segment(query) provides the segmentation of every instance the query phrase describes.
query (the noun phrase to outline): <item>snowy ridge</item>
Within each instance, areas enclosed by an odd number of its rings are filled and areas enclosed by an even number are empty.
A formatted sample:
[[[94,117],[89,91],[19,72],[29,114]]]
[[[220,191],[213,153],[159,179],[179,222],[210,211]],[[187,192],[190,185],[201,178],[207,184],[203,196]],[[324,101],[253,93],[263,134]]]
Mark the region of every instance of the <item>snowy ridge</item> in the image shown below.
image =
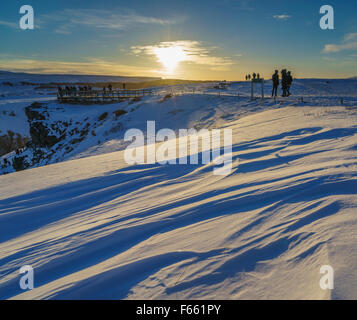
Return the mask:
[[[125,128],[144,128],[146,120],[157,120],[158,128],[229,128],[233,130],[233,171],[226,177],[212,175],[212,165],[127,165],[123,159],[124,146],[120,145],[122,130],[100,146],[90,145],[89,141],[63,162],[0,176],[0,298],[31,299],[328,299],[356,298],[357,275],[356,220],[357,192],[357,117],[355,93],[352,89],[345,105],[341,106],[335,98],[342,94],[337,91],[326,97],[322,92],[311,98],[312,92],[305,93],[305,100],[311,103],[288,100],[284,103],[249,101],[242,98],[195,95],[183,95],[160,102],[161,97],[155,97],[123,107],[128,113],[122,117]],[[35,290],[22,292],[18,285],[20,267],[29,264],[35,268]],[[332,265],[335,271],[335,288],[332,292],[320,289],[320,267],[324,265]],[[113,110],[119,106],[105,106],[99,111]],[[108,119],[107,125],[111,126],[114,119]],[[93,109],[93,119],[99,112]]]
[[[18,83],[23,82],[27,82],[39,84],[58,83],[66,83],[105,82],[119,82],[123,81],[130,82],[136,82],[154,80],[160,79],[162,78],[142,77],[116,76],[92,75],[82,75],[60,74],[46,74],[48,75],[41,74],[21,73],[2,71],[0,71],[0,81],[8,81]]]

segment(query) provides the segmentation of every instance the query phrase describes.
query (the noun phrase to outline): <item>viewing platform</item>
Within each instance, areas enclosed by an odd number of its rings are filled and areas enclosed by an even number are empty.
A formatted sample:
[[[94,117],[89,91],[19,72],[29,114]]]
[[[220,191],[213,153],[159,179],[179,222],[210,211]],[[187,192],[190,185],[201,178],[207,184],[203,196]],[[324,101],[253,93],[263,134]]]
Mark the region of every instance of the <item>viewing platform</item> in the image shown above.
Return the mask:
[[[75,91],[71,90],[69,91],[63,90],[57,93],[57,99],[60,103],[81,104],[95,104],[110,103],[119,102],[127,99],[131,99],[140,98],[146,96],[154,95],[154,91],[151,89],[129,90],[124,90],[118,89],[116,90],[108,91],[101,90],[79,91]]]

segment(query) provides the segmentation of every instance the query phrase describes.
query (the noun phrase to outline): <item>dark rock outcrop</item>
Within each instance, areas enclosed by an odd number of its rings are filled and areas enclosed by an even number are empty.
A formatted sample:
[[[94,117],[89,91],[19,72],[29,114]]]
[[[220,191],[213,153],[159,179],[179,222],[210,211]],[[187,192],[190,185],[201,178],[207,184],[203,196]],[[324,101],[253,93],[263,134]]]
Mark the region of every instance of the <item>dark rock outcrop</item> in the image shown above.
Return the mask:
[[[50,148],[65,138],[65,131],[61,122],[57,122],[49,124],[49,115],[47,109],[47,107],[35,102],[30,106],[25,108],[25,112],[28,119],[29,124],[30,128],[30,134],[32,141],[32,146],[40,148]]]
[[[17,171],[21,171],[26,169],[30,166],[25,159],[27,158],[23,156],[21,157],[14,157],[13,160],[13,164],[12,162],[13,168]]]

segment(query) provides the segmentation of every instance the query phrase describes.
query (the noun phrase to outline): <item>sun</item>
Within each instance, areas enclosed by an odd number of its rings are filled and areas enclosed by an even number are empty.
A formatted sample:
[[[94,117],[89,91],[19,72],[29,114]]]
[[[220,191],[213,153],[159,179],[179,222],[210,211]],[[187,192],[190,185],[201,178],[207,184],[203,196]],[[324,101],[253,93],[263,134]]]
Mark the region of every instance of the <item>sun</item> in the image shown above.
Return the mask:
[[[158,59],[158,61],[162,63],[165,68],[167,73],[170,74],[174,73],[175,70],[180,62],[187,60],[187,55],[181,46],[171,46],[169,47],[165,47],[155,48],[154,51]]]

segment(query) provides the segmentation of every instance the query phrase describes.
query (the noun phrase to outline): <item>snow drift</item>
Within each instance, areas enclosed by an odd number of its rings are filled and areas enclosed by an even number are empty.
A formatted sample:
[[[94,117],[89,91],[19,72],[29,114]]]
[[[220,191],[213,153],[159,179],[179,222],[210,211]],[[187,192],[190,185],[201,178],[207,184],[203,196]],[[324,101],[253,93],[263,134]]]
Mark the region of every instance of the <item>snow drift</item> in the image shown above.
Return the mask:
[[[156,120],[161,126],[176,129],[183,127],[229,128],[233,130],[233,170],[229,176],[215,176],[212,172],[212,165],[127,165],[123,158],[124,149],[119,134],[110,137],[101,147],[87,144],[62,162],[0,176],[0,297],[4,299],[289,299],[357,299],[357,227],[356,209],[357,203],[357,114],[355,98],[352,93],[343,106],[337,104],[341,92],[333,92],[327,97],[323,92],[325,85],[314,82],[299,91],[305,102],[296,98],[282,102],[267,101],[263,104],[243,98],[200,95],[183,95],[163,102],[157,97],[123,108],[129,111],[123,123],[128,127],[142,128],[144,120]],[[22,265],[31,265],[35,271],[35,289],[25,292],[20,289],[18,272]],[[320,289],[320,268],[324,265],[333,266],[335,273],[335,290],[327,291]]]

